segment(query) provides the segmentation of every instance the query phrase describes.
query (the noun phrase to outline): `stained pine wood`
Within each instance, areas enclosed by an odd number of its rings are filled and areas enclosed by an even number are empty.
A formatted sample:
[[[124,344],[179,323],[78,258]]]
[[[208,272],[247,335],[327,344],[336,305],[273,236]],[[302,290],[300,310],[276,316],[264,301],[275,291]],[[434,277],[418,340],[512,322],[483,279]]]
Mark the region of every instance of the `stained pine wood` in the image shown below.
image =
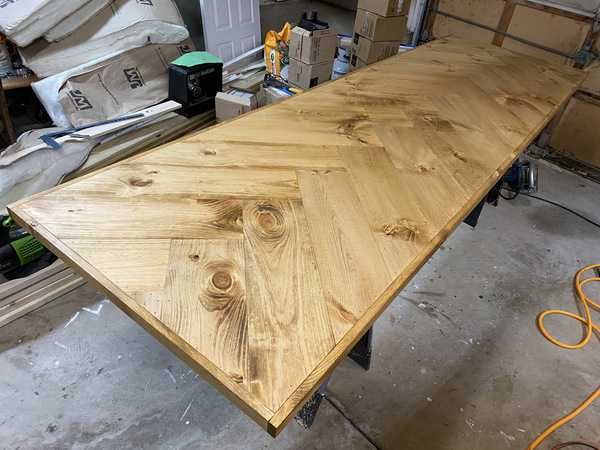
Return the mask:
[[[494,46],[442,39],[403,55],[386,60],[301,95],[157,149],[10,206],[11,214],[107,296],[216,386],[270,433],[276,435],[418,270],[570,97],[583,76],[574,69],[531,59]]]

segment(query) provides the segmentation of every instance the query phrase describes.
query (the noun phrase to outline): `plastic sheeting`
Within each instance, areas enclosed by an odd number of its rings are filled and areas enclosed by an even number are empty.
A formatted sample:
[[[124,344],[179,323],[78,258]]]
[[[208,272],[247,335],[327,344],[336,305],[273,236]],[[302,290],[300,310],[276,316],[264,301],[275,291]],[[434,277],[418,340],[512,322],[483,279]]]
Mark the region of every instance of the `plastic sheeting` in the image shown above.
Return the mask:
[[[68,16],[90,1],[91,0],[0,0],[0,31],[12,41],[21,46],[27,46],[61,21]]]
[[[141,47],[150,43],[159,44],[176,44],[190,36],[177,9],[172,0],[117,0],[109,8],[105,8],[91,21],[60,42],[50,43],[40,40],[20,51],[24,64],[41,77],[47,77],[92,61],[99,61],[134,48]]]
[[[185,51],[194,50],[190,39],[181,43],[170,45],[152,45],[132,50],[97,63],[86,64],[36,82],[31,86],[56,126],[65,127],[78,126],[97,121],[104,120],[153,105],[167,98],[168,94],[168,75],[167,64]],[[85,98],[84,108],[77,108],[72,95],[73,91],[79,91],[78,97],[82,102]]]
[[[59,23],[44,34],[44,38],[49,42],[56,42],[65,38],[89,21],[102,10],[108,7],[113,0],[91,0]]]
[[[48,129],[32,130],[21,135],[16,142],[0,154],[0,214],[6,214],[6,205],[26,197],[45,190],[57,185],[64,176],[75,170],[84,163],[92,149],[98,144],[99,140],[92,140],[79,142],[71,141],[65,142],[59,150],[53,150],[49,146],[21,157],[13,158],[17,155],[43,142],[38,138],[44,134],[60,130],[59,128],[50,128]],[[10,158],[12,162],[8,165],[3,162]]]

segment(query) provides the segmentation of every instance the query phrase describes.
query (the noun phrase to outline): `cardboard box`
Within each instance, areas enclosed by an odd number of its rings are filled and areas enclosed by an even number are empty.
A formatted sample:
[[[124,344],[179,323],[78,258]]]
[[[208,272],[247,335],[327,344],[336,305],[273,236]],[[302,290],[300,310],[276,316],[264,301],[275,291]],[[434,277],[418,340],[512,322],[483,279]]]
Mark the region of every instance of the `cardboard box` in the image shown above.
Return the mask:
[[[372,12],[384,17],[407,15],[409,11],[411,2],[410,0],[359,0],[357,8]]]
[[[397,54],[401,43],[401,41],[389,41],[375,42],[359,35],[355,35],[354,42],[354,55],[368,64],[384,59]]]
[[[333,66],[333,60],[317,64],[307,64],[294,59],[290,59],[288,81],[292,84],[303,89],[309,89],[330,79]]]
[[[407,16],[384,17],[371,12],[360,9],[357,12],[354,29],[354,33],[376,42],[385,41],[395,41],[402,40],[406,37],[407,20]]]
[[[215,108],[216,118],[219,123],[239,116],[248,112],[258,107],[257,99],[256,95],[248,92],[237,90],[232,90],[226,93],[221,92],[217,93],[215,100]]]
[[[292,31],[290,40],[289,53],[289,57],[307,64],[316,64],[328,62],[333,60],[335,56],[335,50],[337,46],[337,35],[334,29],[318,30],[312,32],[296,26]]]
[[[351,55],[350,64],[350,71],[353,71],[359,69],[368,65],[366,62],[358,58],[356,54]]]
[[[269,105],[286,99],[292,97],[292,95],[274,87],[266,87],[261,86],[259,91],[257,94],[257,98],[259,107]]]

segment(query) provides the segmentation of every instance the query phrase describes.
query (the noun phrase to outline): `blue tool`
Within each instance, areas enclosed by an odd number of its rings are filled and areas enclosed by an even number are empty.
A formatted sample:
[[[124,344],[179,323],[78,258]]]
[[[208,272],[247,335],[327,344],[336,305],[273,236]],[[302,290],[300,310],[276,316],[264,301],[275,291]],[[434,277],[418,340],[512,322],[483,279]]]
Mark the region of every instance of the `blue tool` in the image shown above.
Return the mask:
[[[40,138],[43,142],[55,150],[59,150],[62,146],[61,142],[56,141],[56,138],[62,137],[73,133],[94,127],[114,123],[116,123],[127,120],[144,117],[144,113],[138,113],[130,115],[107,120],[93,123],[78,127],[62,130],[55,132],[42,135]]]

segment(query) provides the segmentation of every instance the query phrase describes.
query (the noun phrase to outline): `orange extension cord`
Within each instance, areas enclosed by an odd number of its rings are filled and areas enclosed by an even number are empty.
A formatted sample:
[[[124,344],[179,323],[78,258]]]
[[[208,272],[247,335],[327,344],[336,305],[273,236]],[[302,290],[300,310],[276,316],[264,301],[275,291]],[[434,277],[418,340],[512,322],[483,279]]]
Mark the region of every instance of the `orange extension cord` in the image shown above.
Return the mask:
[[[596,276],[585,278],[582,277],[584,273],[600,268],[600,264],[595,264],[585,267],[578,271],[574,279],[575,289],[578,298],[581,302],[585,313],[585,317],[566,311],[553,309],[542,312],[537,319],[537,326],[544,337],[551,342],[559,347],[572,350],[577,349],[581,349],[588,344],[594,332],[600,334],[600,326],[594,324],[591,315],[591,307],[600,312],[600,304],[593,301],[584,293],[584,286],[593,282],[600,282],[600,277]],[[576,320],[584,324],[586,329],[586,334],[578,344],[567,344],[553,337],[546,329],[544,323],[544,319],[551,315],[556,315],[565,316]],[[564,425],[572,420],[580,414],[597,399],[600,398],[600,385],[588,398],[569,414],[552,424],[535,439],[528,448],[528,450],[534,450],[551,434]],[[594,446],[586,443],[580,443],[594,449]]]

